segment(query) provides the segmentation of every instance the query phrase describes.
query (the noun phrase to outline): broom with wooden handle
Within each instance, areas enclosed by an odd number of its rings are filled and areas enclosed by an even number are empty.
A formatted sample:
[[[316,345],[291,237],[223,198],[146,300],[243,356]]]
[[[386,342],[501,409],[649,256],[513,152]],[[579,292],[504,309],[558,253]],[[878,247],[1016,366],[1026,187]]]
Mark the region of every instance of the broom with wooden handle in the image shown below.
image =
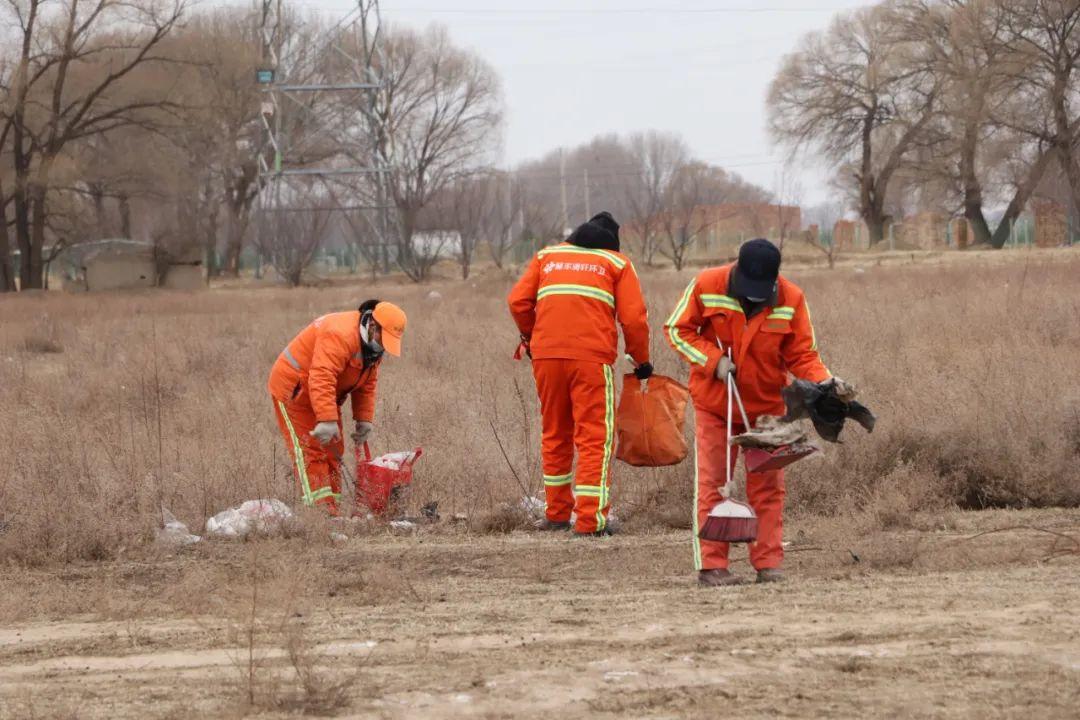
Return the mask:
[[[724,499],[711,510],[699,533],[699,539],[732,543],[749,543],[756,541],[758,526],[758,519],[755,512],[748,504],[731,498],[732,462],[731,464],[733,397],[738,404],[745,429],[750,430],[750,424],[733,375],[729,373],[726,377],[727,389],[727,438],[725,449],[725,485],[720,489]],[[718,339],[717,344],[724,350]],[[727,353],[730,360],[730,348]]]

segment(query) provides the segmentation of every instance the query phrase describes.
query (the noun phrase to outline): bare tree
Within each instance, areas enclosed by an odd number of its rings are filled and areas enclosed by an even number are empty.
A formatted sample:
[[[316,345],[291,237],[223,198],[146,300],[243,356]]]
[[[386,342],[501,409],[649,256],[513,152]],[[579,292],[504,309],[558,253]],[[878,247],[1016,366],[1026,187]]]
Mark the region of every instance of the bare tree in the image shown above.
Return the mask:
[[[389,168],[388,198],[395,208],[397,263],[410,278],[418,282],[426,279],[431,260],[428,243],[413,243],[422,209],[456,179],[488,164],[487,152],[493,145],[502,114],[498,80],[492,68],[475,54],[453,46],[445,30],[437,27],[422,34],[404,28],[381,32],[378,57],[372,56],[378,76],[382,78],[383,87],[375,94],[373,104],[363,108],[367,128],[366,137],[348,150],[354,158],[370,161],[374,144],[374,157]],[[367,184],[367,197],[376,205],[384,204],[379,183]]]
[[[518,186],[521,198],[521,238],[535,250],[563,239],[565,229],[560,208],[546,198],[544,193],[537,192],[531,182],[519,178]]]
[[[0,111],[0,121],[11,123],[11,143],[14,184],[13,199],[15,233],[21,256],[20,279],[22,289],[39,288],[44,284],[45,259],[43,253],[48,230],[50,189],[64,150],[79,140],[142,122],[144,112],[169,105],[166,87],[131,82],[140,69],[169,60],[159,50],[186,10],[186,0],[175,0],[164,6],[151,0],[93,0],[84,3],[77,0],[6,0],[6,16],[15,25],[20,49]]]
[[[1017,85],[1017,79],[1021,73],[1016,56],[1006,43],[1005,4],[999,0],[902,0],[897,4],[895,17],[901,33],[911,42],[922,43],[928,50],[933,69],[940,82],[940,111],[928,126],[927,143],[933,146],[920,156],[913,183],[940,201],[942,191],[957,198],[977,243],[990,244],[991,232],[983,210],[988,192],[988,180],[1001,166],[993,160],[992,142],[1002,133],[995,120]]]
[[[676,270],[681,271],[685,264],[688,252],[701,235],[716,222],[715,208],[709,207],[726,201],[727,193],[723,177],[718,177],[723,171],[694,161],[677,169],[668,185],[663,204],[664,209],[660,216],[665,240],[658,251],[672,262]]]
[[[327,237],[333,212],[328,208],[325,200],[309,195],[308,197],[291,199],[297,209],[278,213],[271,217],[263,216],[265,224],[260,230],[257,241],[260,252],[268,259],[279,276],[291,287],[298,287],[304,280],[307,272]]]
[[[1080,4],[1074,0],[1023,0],[1008,2],[1002,0],[1005,41],[1014,53],[1013,70],[1018,81],[1010,93],[1008,106],[1003,112],[1003,124],[1029,141],[1031,158],[1015,185],[1015,192],[992,238],[993,247],[1002,247],[1008,239],[1012,226],[1036,188],[1052,158],[1056,159],[1072,191],[1075,205],[1080,203],[1080,163],[1077,158],[1080,135],[1080,111],[1077,107],[1077,76],[1080,69]]]
[[[885,205],[889,183],[917,144],[935,112],[939,83],[922,44],[909,41],[897,28],[894,3],[890,2],[838,16],[826,33],[816,32],[804,37],[797,51],[787,57],[771,86],[768,97],[769,125],[774,139],[795,149],[812,148],[831,161],[850,167],[850,177],[858,191],[860,212],[868,227],[872,245],[882,240],[888,215]]]
[[[782,251],[786,241],[790,235],[802,229],[798,226],[799,213],[798,208],[801,204],[803,193],[803,186],[798,177],[791,172],[791,163],[787,162],[776,173],[774,181],[774,196],[776,209],[777,235],[777,244]],[[762,233],[767,232],[766,228]]]
[[[493,185],[491,176],[485,173],[460,178],[447,188],[446,195],[447,214],[454,229],[458,235],[458,247],[457,256],[463,279],[468,279],[478,245],[485,234],[485,229],[494,210]]]
[[[8,191],[10,184],[4,181],[7,175],[9,144],[13,122],[11,116],[0,116],[0,292],[11,292],[16,290],[15,274],[12,259],[12,249],[10,231],[13,225],[9,212],[14,200],[13,194]],[[8,88],[8,75],[6,62],[0,57],[0,86]],[[4,89],[0,92],[0,98],[5,98],[8,92]]]
[[[632,135],[629,140],[630,150],[641,172],[627,188],[626,204],[629,210],[629,228],[639,245],[639,251],[646,265],[653,265],[660,243],[660,235],[665,223],[662,213],[672,180],[682,167],[687,163],[690,153],[684,141],[676,135],[654,131]]]
[[[190,176],[188,197],[193,199],[203,215],[214,214],[213,223],[206,223],[204,238],[210,273],[224,272],[235,277],[239,273],[241,256],[259,186],[255,153],[259,135],[260,87],[253,82],[252,70],[258,63],[257,48],[250,16],[239,8],[219,8],[202,13],[191,20],[170,44],[177,58],[183,61],[176,89],[182,108],[168,134],[178,150],[175,166]],[[221,269],[212,266],[218,240],[217,215],[220,206],[224,211],[224,257]],[[284,24],[283,33],[295,32],[297,20],[291,16]]]
[[[493,172],[486,177],[490,187],[491,209],[486,218],[483,227],[483,232],[492,260],[499,269],[503,269],[506,261],[506,257],[516,240],[513,234],[514,225],[521,212],[522,198],[521,185],[515,182],[513,174],[504,172]]]
[[[837,253],[836,242],[833,234],[836,223],[843,218],[845,211],[844,203],[836,200],[831,200],[817,206],[808,208],[803,219],[812,227],[817,226],[819,230],[816,234],[808,230],[804,237],[807,244],[824,255],[830,269],[834,269]]]

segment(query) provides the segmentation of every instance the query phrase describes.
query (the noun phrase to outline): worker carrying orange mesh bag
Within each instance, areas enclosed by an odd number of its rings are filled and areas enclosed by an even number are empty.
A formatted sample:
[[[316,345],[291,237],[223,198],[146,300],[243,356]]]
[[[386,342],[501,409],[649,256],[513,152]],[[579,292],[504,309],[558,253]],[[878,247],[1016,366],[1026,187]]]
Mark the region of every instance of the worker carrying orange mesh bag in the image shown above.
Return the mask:
[[[333,313],[317,318],[294,338],[279,355],[273,366],[268,384],[280,430],[294,464],[303,503],[322,507],[332,514],[338,514],[344,445],[340,407],[350,397],[355,430],[351,437],[359,446],[372,434],[378,373],[384,351],[399,357],[406,315],[397,305],[368,299],[355,311]]]
[[[671,378],[656,374],[643,381],[631,373],[625,375],[617,413],[618,445],[616,457],[629,465],[644,467],[660,467],[678,464],[687,456],[688,448],[684,433],[686,408],[689,397],[687,388]]]
[[[784,415],[785,406],[781,393],[790,376],[819,383],[832,377],[820,358],[807,304],[801,289],[779,274],[781,251],[766,239],[755,239],[743,244],[736,263],[703,271],[686,289],[664,327],[666,338],[674,350],[691,366],[689,389],[696,416],[696,476],[693,529],[694,557],[700,585],[711,586],[738,584],[741,580],[728,571],[728,543],[700,540],[698,531],[715,505],[721,502],[726,473],[724,466],[728,439],[726,377],[733,375],[752,426],[761,415]],[[760,583],[783,579],[782,517],[785,492],[783,469],[747,474],[747,499],[759,519],[757,540],[750,547],[750,559]],[[733,417],[733,435],[748,431],[740,417]],[[731,470],[737,459],[737,448],[731,448]]]
[[[572,513],[577,513],[573,530],[580,535],[610,535],[608,520],[610,505],[610,476],[615,444],[615,386],[612,366],[618,354],[618,323],[622,328],[626,351],[637,365],[637,377],[644,379],[650,376],[648,317],[639,281],[631,261],[619,251],[618,225],[610,214],[604,211],[577,228],[565,242],[542,249],[534,256],[507,299],[522,339],[520,350],[530,356],[542,413],[542,457],[547,516],[538,526],[545,530],[570,530]],[[578,461],[574,468],[575,447]]]

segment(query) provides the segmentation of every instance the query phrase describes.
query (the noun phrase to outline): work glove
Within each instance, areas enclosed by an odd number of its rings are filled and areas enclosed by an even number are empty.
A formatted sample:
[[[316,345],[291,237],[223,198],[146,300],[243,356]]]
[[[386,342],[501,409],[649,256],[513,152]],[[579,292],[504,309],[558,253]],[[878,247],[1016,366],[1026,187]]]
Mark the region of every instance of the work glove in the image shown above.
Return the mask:
[[[373,431],[373,423],[365,421],[357,421],[354,432],[352,434],[352,439],[357,446],[359,446],[366,442]]]
[[[640,381],[646,381],[654,372],[653,366],[648,362],[635,365],[634,372],[635,377]]]
[[[735,374],[736,367],[733,361],[728,356],[723,356],[718,363],[715,372],[715,378],[719,380],[726,380],[727,376]]]
[[[313,437],[317,439],[320,444],[324,446],[328,444],[332,441],[341,437],[340,430],[337,422],[327,421],[318,423],[310,434]]]

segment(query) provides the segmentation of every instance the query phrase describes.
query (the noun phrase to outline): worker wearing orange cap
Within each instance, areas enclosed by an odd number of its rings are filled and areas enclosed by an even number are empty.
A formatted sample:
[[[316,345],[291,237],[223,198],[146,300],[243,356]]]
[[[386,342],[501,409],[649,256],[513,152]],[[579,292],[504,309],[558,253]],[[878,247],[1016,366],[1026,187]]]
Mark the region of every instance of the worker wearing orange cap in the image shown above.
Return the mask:
[[[268,389],[273,399],[278,425],[294,463],[304,504],[322,506],[333,514],[337,514],[341,485],[341,460],[344,450],[340,409],[346,398],[350,398],[355,427],[352,437],[357,444],[365,442],[372,433],[378,372],[384,352],[399,356],[407,316],[398,306],[369,299],[355,311],[333,313],[317,318],[294,338],[279,355],[270,374]]]
[[[649,359],[649,329],[646,307],[637,274],[630,260],[620,252],[617,222],[605,211],[577,228],[565,242],[539,250],[508,297],[509,308],[522,337],[522,347],[531,358],[542,414],[542,455],[547,517],[538,525],[541,530],[571,530],[571,513],[577,513],[573,530],[580,535],[608,535],[613,531],[608,521],[610,502],[610,474],[614,448],[615,390],[612,367],[618,352],[618,323],[622,328],[626,352],[633,358],[638,378],[645,379],[653,372]],[[576,472],[574,466],[575,446],[578,454]]]

